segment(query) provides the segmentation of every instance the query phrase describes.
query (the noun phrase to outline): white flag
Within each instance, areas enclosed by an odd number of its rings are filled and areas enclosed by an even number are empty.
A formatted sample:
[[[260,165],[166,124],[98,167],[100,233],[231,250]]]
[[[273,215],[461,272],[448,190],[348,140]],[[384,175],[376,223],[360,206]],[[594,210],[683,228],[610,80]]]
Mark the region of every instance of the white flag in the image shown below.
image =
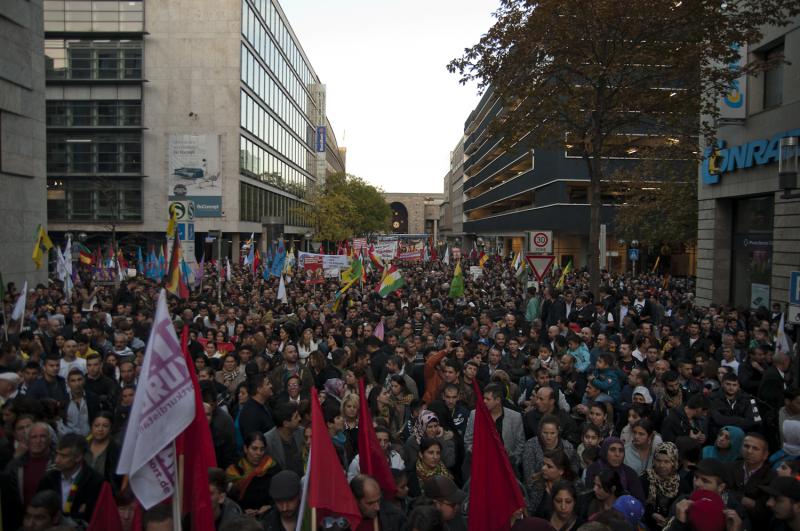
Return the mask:
[[[226,258],[226,281],[231,281],[231,266],[230,262],[228,258]]]
[[[25,281],[22,291],[16,302],[11,314],[11,320],[17,320],[21,319],[24,315],[26,306],[28,287],[27,281]]]
[[[288,299],[283,275],[281,275],[277,295],[277,299],[284,303],[288,303]]]
[[[447,265],[450,265],[450,253],[449,244],[446,248],[442,262]]]
[[[128,423],[117,469],[118,474],[128,474],[132,490],[146,510],[171,496],[175,492],[176,474],[176,463],[173,440],[191,423],[195,416],[194,389],[175,329],[170,319],[166,301],[166,291],[162,289],[159,296],[152,331],[147,345],[135,396]]]
[[[781,318],[778,326],[776,346],[776,352],[782,352],[788,355],[791,351],[785,332],[785,312],[781,314]]]

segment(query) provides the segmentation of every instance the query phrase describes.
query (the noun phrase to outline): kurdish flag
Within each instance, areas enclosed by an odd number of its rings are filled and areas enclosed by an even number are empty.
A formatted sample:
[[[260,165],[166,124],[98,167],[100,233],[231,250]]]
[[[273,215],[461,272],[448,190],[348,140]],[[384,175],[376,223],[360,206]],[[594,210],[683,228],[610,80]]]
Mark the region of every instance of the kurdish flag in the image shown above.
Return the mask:
[[[561,275],[556,285],[556,289],[563,289],[566,277],[572,271],[573,265],[571,259],[563,270]]]
[[[460,259],[455,266],[453,280],[452,278],[450,289],[449,296],[455,298],[459,297],[463,297],[465,288],[464,283],[464,277],[463,272],[461,266]]]
[[[396,265],[391,265],[376,290],[384,298],[391,293],[399,289],[405,285],[405,281]]]

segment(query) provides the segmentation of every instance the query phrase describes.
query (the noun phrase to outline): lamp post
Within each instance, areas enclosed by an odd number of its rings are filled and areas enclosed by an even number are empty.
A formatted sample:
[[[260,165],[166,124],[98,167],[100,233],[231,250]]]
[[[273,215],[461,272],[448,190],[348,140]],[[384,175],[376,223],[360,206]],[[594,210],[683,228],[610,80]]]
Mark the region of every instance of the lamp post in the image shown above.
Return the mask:
[[[785,137],[780,140],[778,166],[779,188],[783,190],[782,199],[795,199],[800,198],[800,193],[792,193],[791,190],[798,188],[798,173],[800,170],[800,138],[796,137]]]

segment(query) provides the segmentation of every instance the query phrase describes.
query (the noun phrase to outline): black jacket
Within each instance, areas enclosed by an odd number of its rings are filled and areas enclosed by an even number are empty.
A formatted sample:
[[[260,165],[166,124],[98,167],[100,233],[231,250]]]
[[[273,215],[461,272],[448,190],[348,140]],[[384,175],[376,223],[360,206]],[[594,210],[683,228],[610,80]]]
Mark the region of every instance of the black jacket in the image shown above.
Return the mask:
[[[274,422],[269,409],[251,397],[244,405],[241,410],[239,417],[239,425],[242,436],[244,437],[253,432],[265,433],[274,427]]]
[[[699,427],[694,425],[687,417],[683,406],[670,410],[662,422],[661,433],[663,441],[668,442],[675,442],[679,436],[689,436],[693,428],[696,429]]]
[[[713,437],[720,428],[730,425],[738,427],[747,432],[753,429],[761,422],[757,407],[753,402],[751,396],[744,392],[740,391],[733,401],[728,400],[722,392],[712,398],[710,406],[711,423],[709,436]]]
[[[98,473],[90,467],[84,465],[79,474],[77,480],[77,488],[73,502],[68,516],[77,521],[83,521],[88,523],[91,519],[104,480],[103,476]],[[46,473],[40,482],[37,491],[52,490],[62,496],[61,487],[61,472],[56,469]]]

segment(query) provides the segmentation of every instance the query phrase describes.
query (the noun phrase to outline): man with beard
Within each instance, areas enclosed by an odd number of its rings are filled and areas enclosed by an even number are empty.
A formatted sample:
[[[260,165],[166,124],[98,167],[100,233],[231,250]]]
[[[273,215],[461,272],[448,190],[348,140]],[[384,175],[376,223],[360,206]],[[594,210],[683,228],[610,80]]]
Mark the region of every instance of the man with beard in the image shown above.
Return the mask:
[[[274,502],[271,510],[267,513],[263,522],[264,531],[283,531],[296,529],[299,512],[301,488],[301,479],[298,474],[290,470],[283,470],[275,475],[270,483],[269,492]]]

